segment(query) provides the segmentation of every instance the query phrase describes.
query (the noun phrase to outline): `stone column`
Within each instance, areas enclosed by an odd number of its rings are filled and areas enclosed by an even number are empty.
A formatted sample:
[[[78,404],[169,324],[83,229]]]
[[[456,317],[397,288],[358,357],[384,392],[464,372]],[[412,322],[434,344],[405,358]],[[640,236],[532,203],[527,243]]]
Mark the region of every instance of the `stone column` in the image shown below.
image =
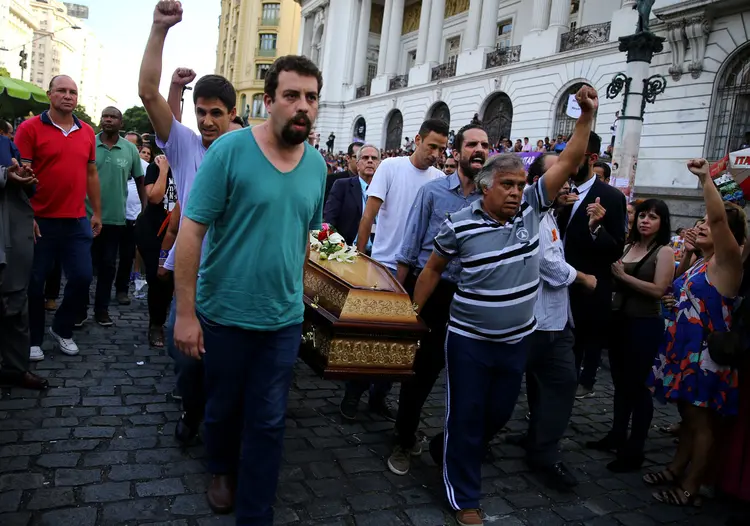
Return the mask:
[[[462,51],[470,51],[476,49],[478,41],[478,37],[480,28],[482,5],[482,0],[471,0],[470,3],[466,28],[464,32]]]
[[[633,34],[636,29],[638,21],[638,13],[634,8],[637,0],[621,0],[621,8],[613,13],[611,21],[610,32],[610,42],[616,42],[621,37]]]
[[[532,24],[531,31],[542,31],[547,29],[549,25],[550,19],[551,0],[534,0],[532,16]]]
[[[386,63],[391,17],[394,0],[386,0],[381,30],[377,71],[377,75],[379,76],[384,74],[386,69]]]
[[[639,150],[642,132],[644,111],[648,102],[653,102],[666,86],[666,81],[660,74],[649,78],[649,69],[654,54],[662,51],[664,39],[651,33],[640,33],[620,38],[620,51],[627,52],[627,64],[625,74],[618,74],[608,88],[607,97],[610,98],[610,91],[615,91],[613,98],[622,90],[623,96],[623,107],[615,138],[612,178],[613,184],[621,189],[630,202],[634,197],[634,189]]]
[[[483,0],[478,47],[494,48],[497,34],[497,28],[499,0]]]
[[[442,41],[445,7],[445,0],[432,0],[432,4],[430,16],[428,40],[427,49],[426,62],[431,63],[440,63],[440,49]]]
[[[404,7],[405,0],[391,0],[392,4],[390,16],[390,20],[387,49],[387,55],[385,67],[385,74],[389,76],[395,75],[397,71],[401,46],[401,38],[403,21]]]
[[[356,88],[365,84],[367,76],[367,53],[371,11],[372,0],[362,0],[360,11],[357,36],[354,69],[354,77],[353,82]]]
[[[568,29],[570,18],[570,0],[552,0],[551,10],[550,14],[549,25],[550,28],[562,26]]]
[[[432,3],[432,0],[422,0],[419,25],[417,51],[415,65],[422,65],[425,61],[427,50],[427,44],[429,29],[429,23],[430,11]]]
[[[302,22],[300,26],[300,32],[298,41],[297,54],[300,55],[305,55],[306,44],[306,40],[308,37],[309,32],[309,28],[307,28],[308,19],[307,15],[302,17]]]

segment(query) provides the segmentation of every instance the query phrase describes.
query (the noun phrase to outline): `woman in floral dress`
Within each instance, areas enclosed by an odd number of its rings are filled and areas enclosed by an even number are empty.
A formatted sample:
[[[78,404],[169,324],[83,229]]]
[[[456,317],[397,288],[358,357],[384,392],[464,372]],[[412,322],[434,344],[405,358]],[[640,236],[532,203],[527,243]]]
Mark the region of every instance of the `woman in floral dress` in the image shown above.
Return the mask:
[[[688,168],[702,183],[707,216],[697,228],[696,247],[704,255],[674,281],[673,287],[676,301],[669,318],[664,343],[656,359],[650,380],[656,398],[677,404],[682,418],[679,447],[671,463],[663,471],[646,474],[643,481],[650,485],[675,484],[672,488],[654,493],[655,500],[676,505],[694,505],[711,456],[715,427],[720,417],[737,414],[738,407],[738,379],[736,370],[716,364],[711,358],[706,341],[708,334],[715,331],[729,331],[732,310],[742,279],[741,247],[746,237],[746,216],[741,208],[731,203],[725,203],[709,175],[709,164],[703,159],[688,161]]]

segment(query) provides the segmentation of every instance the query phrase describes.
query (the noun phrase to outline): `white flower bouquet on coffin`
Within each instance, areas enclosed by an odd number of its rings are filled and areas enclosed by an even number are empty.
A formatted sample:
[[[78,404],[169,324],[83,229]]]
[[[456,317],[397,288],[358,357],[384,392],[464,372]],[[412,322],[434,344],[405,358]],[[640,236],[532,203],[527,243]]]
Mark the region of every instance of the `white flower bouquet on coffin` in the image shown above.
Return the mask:
[[[358,255],[358,253],[355,247],[347,245],[343,237],[338,233],[328,224],[325,222],[320,230],[311,231],[309,238],[311,250],[318,252],[320,260],[331,260],[346,263],[352,263]]]

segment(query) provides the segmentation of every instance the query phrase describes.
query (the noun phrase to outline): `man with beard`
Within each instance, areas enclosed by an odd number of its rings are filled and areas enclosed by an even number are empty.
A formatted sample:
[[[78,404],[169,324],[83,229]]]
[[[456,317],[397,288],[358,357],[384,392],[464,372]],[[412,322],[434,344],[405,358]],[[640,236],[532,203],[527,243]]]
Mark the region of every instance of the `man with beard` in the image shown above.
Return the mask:
[[[325,199],[327,201],[335,182],[341,179],[346,179],[355,178],[357,175],[357,167],[358,163],[357,154],[363,143],[361,142],[354,142],[349,145],[346,158],[347,164],[347,170],[330,174],[327,177]]]
[[[578,271],[566,262],[555,214],[565,206],[576,201],[579,196],[569,193],[570,186],[566,183],[558,192],[553,211],[544,215],[540,223],[539,241],[540,259],[540,284],[534,314],[537,321],[537,328],[529,338],[529,352],[526,370],[526,382],[530,413],[528,434],[522,437],[509,437],[507,441],[519,443],[526,448],[527,463],[544,477],[544,482],[557,489],[568,490],[578,484],[577,480],[560,458],[559,443],[567,427],[574,403],[577,378],[573,348],[572,322],[568,289],[573,283],[580,284],[585,290],[593,291],[598,283],[596,277]],[[527,183],[531,184],[542,177],[560,161],[556,154],[545,153],[534,161],[529,168]]]
[[[573,177],[572,193],[578,195],[578,200],[561,211],[558,220],[564,244],[566,260],[576,270],[597,277],[598,283],[593,293],[581,284],[573,284],[570,288],[570,300],[575,326],[575,350],[577,371],[581,369],[576,399],[593,396],[593,391],[611,311],[612,284],[611,265],[622,256],[627,229],[627,211],[625,197],[619,190],[602,182],[596,175],[594,167],[598,160],[602,139],[592,131],[588,141],[585,160]]]
[[[582,111],[571,143],[558,162],[537,183],[527,186],[525,168],[519,156],[507,153],[491,157],[474,179],[483,196],[468,207],[448,215],[434,241],[434,250],[418,278],[413,296],[415,311],[419,313],[438,285],[444,272],[453,259],[461,262],[457,291],[451,304],[445,348],[446,362],[446,415],[444,443],[443,475],[448,501],[456,512],[457,523],[462,526],[476,526],[484,524],[479,503],[481,495],[481,461],[485,451],[486,440],[502,428],[510,417],[517,400],[526,363],[529,336],[536,328],[534,311],[539,283],[539,230],[541,217],[551,205],[554,197],[583,157],[589,132],[598,106],[598,96],[593,88],[584,85],[576,96]]]
[[[169,103],[159,92],[159,85],[162,69],[162,55],[167,32],[182,20],[183,10],[179,1],[160,1],[154,11],[152,27],[142,61],[139,80],[139,94],[155,131],[157,144],[165,153],[170,163],[179,203],[186,204],[198,169],[208,149],[216,139],[230,130],[230,125],[236,114],[236,92],[229,80],[217,75],[206,75],[196,83],[193,96],[199,135],[184,125],[174,115]],[[183,399],[183,414],[175,429],[175,436],[182,444],[190,441],[197,433],[204,410],[204,399],[202,395],[203,371],[200,361],[182,355],[172,345],[167,345],[175,364],[178,390]],[[170,92],[174,89],[180,91],[196,78],[195,72],[186,68],[178,68],[172,76]],[[174,271],[175,246],[170,250],[163,267],[168,270]]]
[[[126,206],[128,195],[128,182],[132,177],[135,181],[140,203],[145,202],[145,193],[141,160],[136,146],[118,134],[122,125],[122,114],[116,107],[107,107],[102,111],[100,127],[102,131],[96,137],[96,166],[99,174],[101,201],[101,232],[93,241],[91,250],[92,266],[97,276],[94,310],[94,320],[103,327],[113,326],[113,322],[108,311],[116,269],[117,254],[126,226]],[[79,326],[87,318],[88,297],[86,297],[77,320]],[[86,204],[88,216],[94,215],[88,198]]]
[[[448,215],[467,207],[480,198],[480,193],[476,191],[474,177],[481,169],[487,159],[490,145],[487,133],[479,124],[470,124],[460,129],[454,139],[454,153],[458,166],[458,172],[429,182],[421,187],[409,212],[403,242],[396,258],[398,262],[398,279],[412,296],[417,278],[427,262],[432,252],[434,239]],[[414,376],[402,382],[395,428],[397,441],[387,463],[391,472],[398,475],[407,475],[410,467],[410,457],[421,454],[422,444],[415,437],[422,408],[445,364],[444,345],[450,305],[454,295],[461,267],[459,261],[453,261],[446,267],[432,295],[422,310],[421,315],[431,331],[421,343],[414,360]]]
[[[177,315],[174,330],[174,342],[183,353],[204,361],[206,398],[205,439],[208,467],[213,476],[208,492],[209,505],[218,513],[229,512],[233,505],[233,484],[237,480],[236,499],[237,525],[271,525],[283,445],[286,403],[301,339],[303,315],[303,267],[309,252],[309,231],[321,228],[326,174],[325,160],[306,142],[317,113],[322,76],[315,64],[303,56],[282,56],[272,65],[265,79],[264,101],[270,118],[262,124],[225,135],[212,146],[196,175],[194,189],[183,211],[183,223],[178,233],[175,272]],[[200,246],[208,230],[206,256],[200,261]]]
[[[395,277],[397,270],[396,254],[400,248],[409,211],[420,188],[428,182],[445,175],[433,165],[446,149],[449,131],[447,123],[438,119],[428,119],[423,123],[415,140],[416,148],[409,157],[402,156],[385,159],[380,164],[367,191],[367,201],[358,232],[357,249],[363,253],[374,231],[375,220],[377,216],[377,231],[372,246],[372,258],[386,266]],[[370,410],[390,421],[396,421],[387,396],[391,386],[390,382],[381,381],[371,384],[368,403]],[[340,406],[340,413],[346,418],[353,418],[367,382],[349,382]]]

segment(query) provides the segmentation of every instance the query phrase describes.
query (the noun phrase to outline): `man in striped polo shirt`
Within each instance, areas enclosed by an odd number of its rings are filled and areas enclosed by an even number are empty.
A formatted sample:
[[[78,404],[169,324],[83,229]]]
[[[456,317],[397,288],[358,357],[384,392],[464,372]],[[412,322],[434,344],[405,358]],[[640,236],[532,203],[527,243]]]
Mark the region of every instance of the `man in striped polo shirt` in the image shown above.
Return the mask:
[[[528,346],[525,338],[536,330],[534,307],[540,282],[539,259],[539,239],[540,219],[560,189],[583,161],[594,116],[598,106],[598,95],[592,87],[585,86],[575,95],[582,111],[573,136],[556,164],[540,180],[526,188],[526,174],[520,158],[513,154],[501,154],[490,159],[475,179],[483,195],[470,206],[450,215],[435,238],[434,251],[418,279],[414,294],[415,310],[419,312],[439,281],[441,274],[452,259],[458,258],[462,266],[457,291],[451,305],[446,344],[446,416],[444,442],[443,476],[449,502],[456,512],[459,526],[483,525],[479,502],[481,491],[481,460],[484,453],[486,440],[500,430],[510,417],[518,396],[525,367]]]

